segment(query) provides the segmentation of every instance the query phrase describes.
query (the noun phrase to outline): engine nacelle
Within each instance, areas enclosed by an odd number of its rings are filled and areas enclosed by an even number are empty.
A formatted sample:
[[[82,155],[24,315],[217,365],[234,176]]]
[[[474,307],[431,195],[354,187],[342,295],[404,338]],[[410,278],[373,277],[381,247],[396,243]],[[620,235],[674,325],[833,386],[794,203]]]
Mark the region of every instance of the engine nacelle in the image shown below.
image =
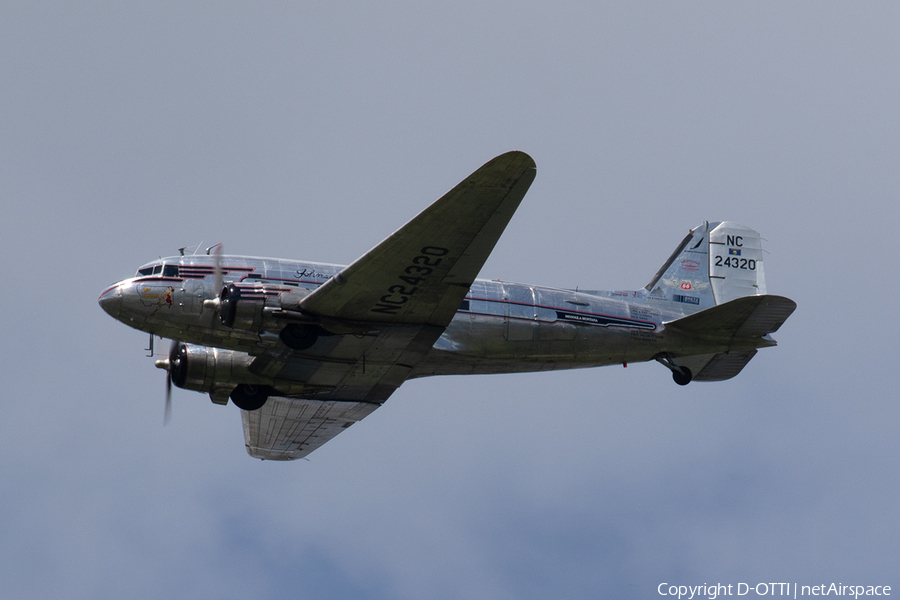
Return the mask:
[[[224,287],[219,298],[219,315],[222,325],[231,328],[252,331],[260,331],[263,327],[267,309],[274,310],[299,310],[300,301],[309,294],[310,290],[274,284],[239,284],[231,283]]]
[[[225,390],[229,392],[239,384],[271,385],[271,380],[252,373],[248,368],[254,357],[243,352],[214,348],[200,345],[180,343],[170,360],[172,382],[180,388],[202,392],[211,392],[217,390]]]

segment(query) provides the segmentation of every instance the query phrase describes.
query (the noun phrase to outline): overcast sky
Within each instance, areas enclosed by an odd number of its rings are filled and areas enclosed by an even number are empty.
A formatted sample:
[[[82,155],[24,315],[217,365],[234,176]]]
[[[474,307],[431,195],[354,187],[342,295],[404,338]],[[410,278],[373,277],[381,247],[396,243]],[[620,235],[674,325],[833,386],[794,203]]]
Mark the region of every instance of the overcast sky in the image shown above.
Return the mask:
[[[658,584],[790,582],[890,585],[900,592],[900,518],[897,223],[900,218],[900,8],[896,3],[766,2],[594,2],[199,3],[1,2],[0,18],[0,247],[7,268],[0,300],[3,416],[0,420],[0,593],[6,598],[285,598],[442,599],[655,598]],[[381,409],[301,462],[261,462],[246,455],[238,408],[213,405],[205,395],[176,389],[173,422],[162,427],[165,376],[144,353],[148,337],[111,319],[96,304],[100,292],[144,263],[186,247],[223,242],[227,252],[344,263],[354,260],[490,158],[514,148],[534,156],[538,176],[481,276],[561,287],[624,289],[644,286],[690,228],[706,220],[733,220],[762,232],[768,291],[795,299],[797,311],[737,379],[679,387],[658,363],[549,374],[437,378],[407,382]]]

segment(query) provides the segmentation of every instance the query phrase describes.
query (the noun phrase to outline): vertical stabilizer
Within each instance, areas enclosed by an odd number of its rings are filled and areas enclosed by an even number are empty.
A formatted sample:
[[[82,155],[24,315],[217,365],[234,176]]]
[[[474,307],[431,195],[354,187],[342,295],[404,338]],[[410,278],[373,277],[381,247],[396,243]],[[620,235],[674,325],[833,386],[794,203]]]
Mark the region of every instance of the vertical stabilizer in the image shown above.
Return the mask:
[[[758,232],[735,223],[726,221],[719,224],[709,232],[709,271],[712,290],[717,305],[741,297],[765,294],[766,290],[763,268],[763,260],[760,236]]]
[[[690,232],[646,287],[648,301],[688,315],[741,297],[766,294],[761,243],[761,239],[758,232],[733,222],[706,222]]]
[[[648,302],[655,303],[689,314],[714,306],[716,302],[710,283],[709,272],[710,257],[709,234],[710,229],[719,223],[705,223],[690,231],[678,247],[660,269],[645,289],[649,292]]]

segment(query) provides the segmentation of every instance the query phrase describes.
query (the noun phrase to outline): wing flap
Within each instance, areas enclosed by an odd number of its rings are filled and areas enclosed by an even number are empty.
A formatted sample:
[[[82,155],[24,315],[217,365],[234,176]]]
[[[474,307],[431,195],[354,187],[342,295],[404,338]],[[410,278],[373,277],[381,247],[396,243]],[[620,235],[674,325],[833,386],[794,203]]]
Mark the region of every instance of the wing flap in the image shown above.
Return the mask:
[[[328,319],[377,323],[427,324],[446,328],[535,177],[535,163],[526,153],[510,152],[491,160],[397,231],[305,298],[300,304],[303,310],[318,316],[327,324]]]
[[[265,460],[295,460],[304,457],[358,421],[369,415],[380,405],[366,402],[325,401],[272,396],[261,409],[254,411],[241,411],[246,449],[251,456]]]

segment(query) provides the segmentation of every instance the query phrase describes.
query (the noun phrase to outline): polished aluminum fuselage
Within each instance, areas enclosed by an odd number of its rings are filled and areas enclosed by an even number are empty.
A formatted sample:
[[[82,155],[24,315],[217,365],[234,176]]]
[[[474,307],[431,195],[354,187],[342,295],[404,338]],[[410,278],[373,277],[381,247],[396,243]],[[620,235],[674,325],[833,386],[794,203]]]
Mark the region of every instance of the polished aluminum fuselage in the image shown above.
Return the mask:
[[[575,291],[499,281],[475,280],[458,312],[425,359],[416,366],[409,378],[438,375],[523,372],[578,368],[647,361],[661,355],[679,356],[727,351],[729,343],[714,339],[704,340],[667,331],[664,323],[678,319],[686,313],[669,311],[645,289],[633,291]],[[99,303],[114,317],[139,330],[163,337],[195,344],[259,354],[280,343],[278,337],[282,321],[262,318],[252,329],[224,328],[204,300],[216,296],[213,262],[209,256],[185,256],[165,259],[143,266],[136,277],[119,282],[102,293]],[[265,290],[265,304],[277,309],[313,291],[343,268],[337,265],[253,257],[227,256],[222,258],[225,284],[230,282],[250,289]],[[315,346],[306,351],[311,357],[317,353]]]

